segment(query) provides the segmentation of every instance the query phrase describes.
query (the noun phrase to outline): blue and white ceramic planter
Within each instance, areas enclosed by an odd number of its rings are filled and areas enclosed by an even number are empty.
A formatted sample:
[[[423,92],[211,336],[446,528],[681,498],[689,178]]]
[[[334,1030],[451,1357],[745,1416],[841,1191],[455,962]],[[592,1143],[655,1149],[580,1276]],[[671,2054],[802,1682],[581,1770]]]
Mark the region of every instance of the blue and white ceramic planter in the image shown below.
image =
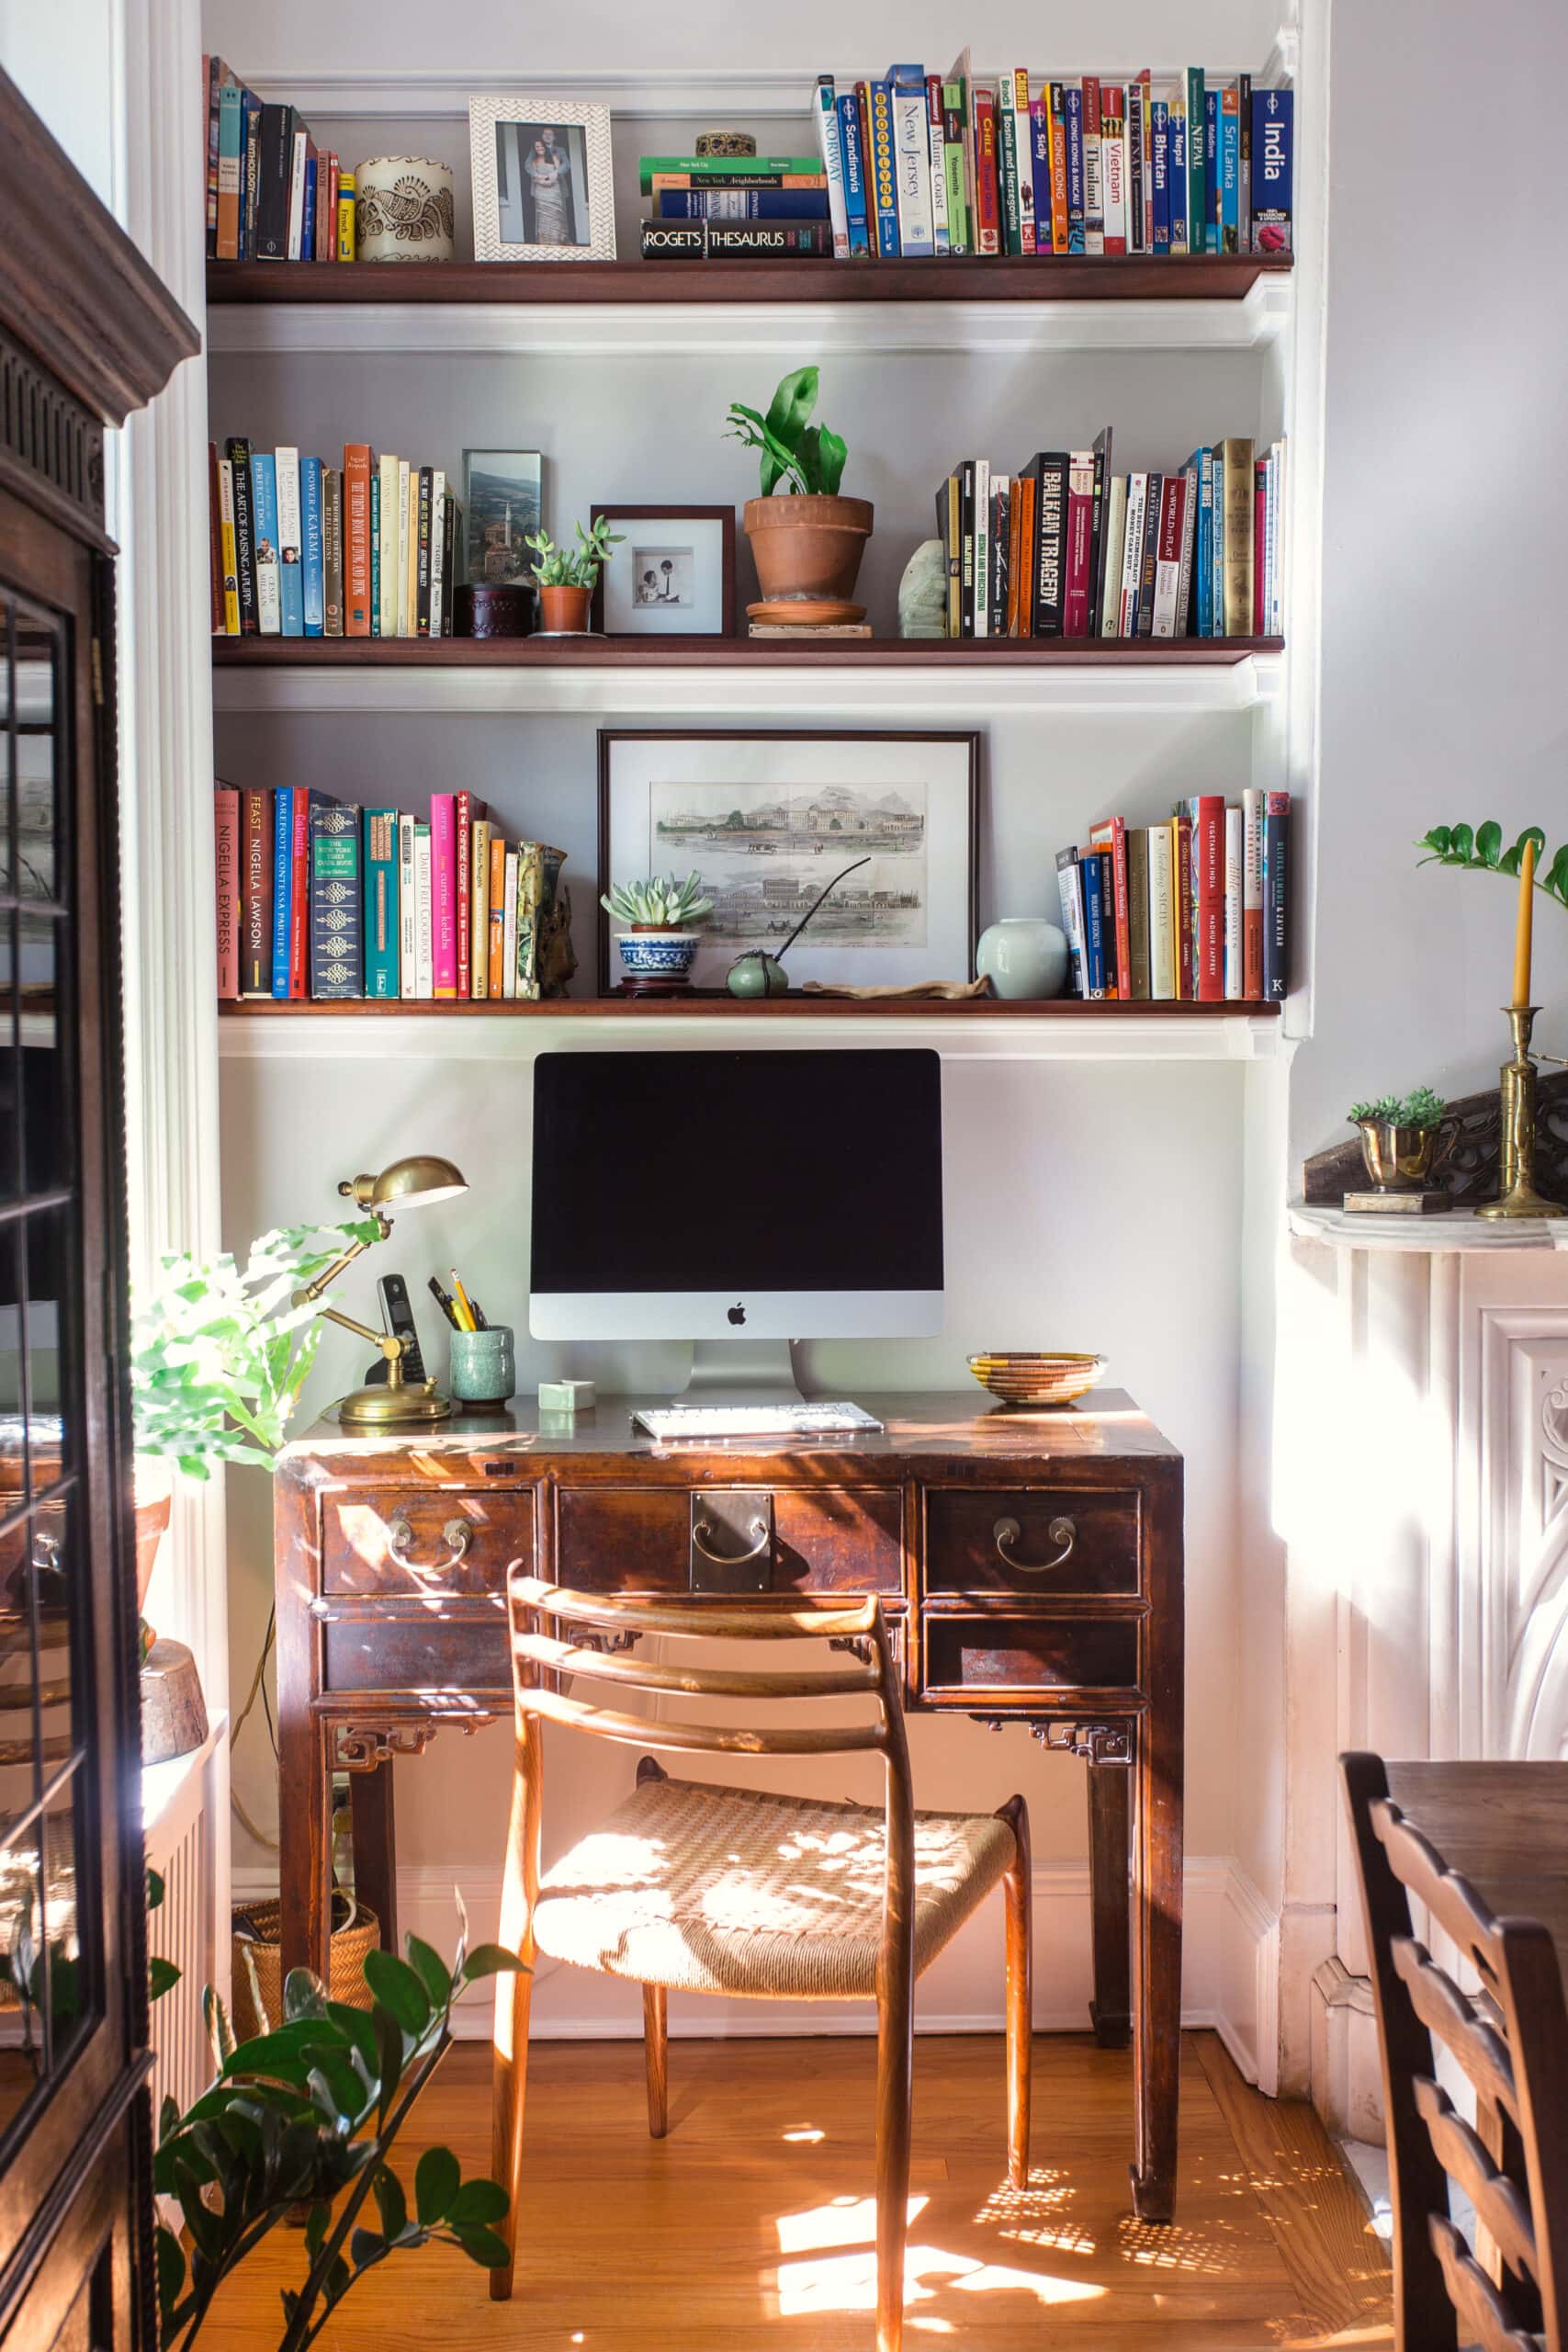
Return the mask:
[[[688,978],[699,941],[696,933],[650,929],[616,934],[616,942],[625,973],[630,978],[680,980]]]

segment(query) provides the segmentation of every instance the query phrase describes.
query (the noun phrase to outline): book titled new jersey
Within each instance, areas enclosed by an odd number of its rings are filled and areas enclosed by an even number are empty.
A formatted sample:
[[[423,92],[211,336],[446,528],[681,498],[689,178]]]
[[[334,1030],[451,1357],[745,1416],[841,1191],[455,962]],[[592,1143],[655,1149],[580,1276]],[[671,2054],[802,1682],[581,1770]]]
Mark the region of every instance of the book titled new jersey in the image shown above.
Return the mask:
[[[310,868],[309,899],[310,944],[310,995],[316,1000],[356,999],[363,996],[363,944],[360,878],[360,810],[314,790],[310,793]]]

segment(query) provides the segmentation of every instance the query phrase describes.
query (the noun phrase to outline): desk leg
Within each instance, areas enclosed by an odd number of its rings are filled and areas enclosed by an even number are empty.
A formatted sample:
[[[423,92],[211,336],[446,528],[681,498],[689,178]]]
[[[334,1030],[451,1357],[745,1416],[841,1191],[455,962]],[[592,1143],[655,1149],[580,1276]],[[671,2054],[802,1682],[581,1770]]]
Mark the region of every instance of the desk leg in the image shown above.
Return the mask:
[[[329,1758],[330,1728],[304,1709],[292,1713],[280,1708],[278,1730],[280,1944],[283,1973],[302,1965],[327,1980],[332,1783]]]
[[[1135,2160],[1131,2175],[1134,2211],[1145,2222],[1167,2222],[1172,2219],[1177,2163],[1181,1970],[1182,1831],[1179,1714],[1173,1724],[1156,1707],[1136,1724],[1133,1999],[1135,2039]]]
[[[1126,2048],[1131,2033],[1131,1847],[1133,1772],[1126,1764],[1099,1762],[1091,1757],[1087,1768],[1090,1853],[1093,1984],[1090,2016],[1097,2042],[1103,2048]]]
[[[382,1947],[394,1954],[399,1951],[396,1892],[395,1827],[393,1765],[388,1760],[370,1771],[353,1771],[349,1777],[356,1894],[362,1902],[378,1918]]]

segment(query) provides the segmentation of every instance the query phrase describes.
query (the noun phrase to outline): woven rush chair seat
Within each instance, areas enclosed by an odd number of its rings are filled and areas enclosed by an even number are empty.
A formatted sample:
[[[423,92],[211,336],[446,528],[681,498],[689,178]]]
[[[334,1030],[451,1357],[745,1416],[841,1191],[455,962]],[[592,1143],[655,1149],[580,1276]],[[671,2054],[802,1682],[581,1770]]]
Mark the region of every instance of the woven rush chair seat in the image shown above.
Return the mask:
[[[887,1845],[884,1809],[660,1777],[644,1780],[620,1806],[555,1863],[542,1880],[533,1925],[541,1952],[585,1969],[684,1991],[786,1998],[873,1998],[881,1934]],[[919,1976],[1014,1863],[1017,1843],[1010,1823],[998,1815],[915,1814],[914,1967]]]

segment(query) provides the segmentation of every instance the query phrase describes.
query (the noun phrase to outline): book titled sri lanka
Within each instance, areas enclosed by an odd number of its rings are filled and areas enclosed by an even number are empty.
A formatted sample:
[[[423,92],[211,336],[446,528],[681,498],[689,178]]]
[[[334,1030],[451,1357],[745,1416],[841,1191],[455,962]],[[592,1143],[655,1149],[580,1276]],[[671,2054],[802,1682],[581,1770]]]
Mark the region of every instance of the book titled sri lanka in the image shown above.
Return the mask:
[[[1218,158],[1220,179],[1219,250],[1227,255],[1239,253],[1240,153],[1239,92],[1237,82],[1231,80],[1222,85],[1218,96]]]
[[[310,854],[309,915],[310,995],[316,1001],[356,1000],[365,994],[360,852],[361,810],[313,790],[309,797]]]
[[[457,796],[453,793],[433,793],[430,805],[431,898],[433,992],[435,999],[454,999],[457,996]]]
[[[231,437],[226,444],[226,454],[231,468],[233,496],[236,572],[242,635],[259,633],[259,622],[257,606],[251,477],[251,454],[248,440]]]
[[[1283,1001],[1289,989],[1289,830],[1290,793],[1271,790],[1265,795],[1263,820],[1263,898],[1262,994],[1265,1001]]]
[[[367,445],[345,445],[344,452],[344,634],[348,637],[368,637],[371,591],[369,487],[370,481],[370,451]]]
[[[1253,90],[1251,107],[1251,251],[1262,254],[1288,254],[1293,251],[1293,92],[1288,89]]]
[[[361,812],[363,831],[364,994],[367,999],[396,999],[400,993],[400,936],[398,814],[394,809],[367,808]]]
[[[682,224],[646,220],[640,228],[640,251],[642,259],[676,259],[801,257],[831,256],[830,225],[825,221],[789,224],[759,222],[747,224],[703,222]]]
[[[1203,794],[1195,798],[1192,834],[1193,887],[1196,902],[1196,999],[1201,1001],[1223,1001],[1224,996],[1225,847],[1225,808],[1223,795]]]
[[[234,787],[218,786],[215,791],[214,824],[218,995],[220,1000],[237,1000],[240,994],[240,912],[239,853],[241,826],[240,792]]]
[[[324,597],[323,611],[323,635],[339,639],[344,634],[344,581],[343,476],[340,469],[322,468],[322,552]]]
[[[274,822],[271,791],[265,787],[246,787],[242,795],[240,984],[239,994],[250,998],[270,997],[272,992]]]
[[[1084,902],[1079,854],[1076,846],[1059,850],[1055,858],[1059,898],[1063,919],[1063,927],[1069,947],[1072,992],[1081,998],[1087,996],[1084,926]]]
[[[270,993],[275,999],[285,1000],[289,996],[291,912],[293,880],[293,807],[296,788],[285,786],[276,787],[274,796],[274,837]]]
[[[303,634],[308,637],[321,637],[324,628],[324,592],[322,480],[322,463],[318,458],[305,457],[300,465],[302,611]]]

